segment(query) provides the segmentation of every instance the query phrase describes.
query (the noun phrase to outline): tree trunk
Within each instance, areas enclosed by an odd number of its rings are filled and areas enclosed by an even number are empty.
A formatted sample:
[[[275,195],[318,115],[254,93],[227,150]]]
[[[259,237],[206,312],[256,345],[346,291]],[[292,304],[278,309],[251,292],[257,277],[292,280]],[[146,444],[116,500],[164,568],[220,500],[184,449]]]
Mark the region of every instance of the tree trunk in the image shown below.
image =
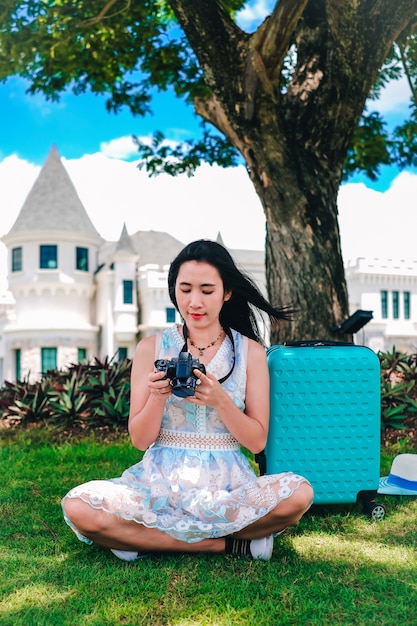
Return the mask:
[[[249,172],[265,211],[267,227],[266,248],[266,271],[269,299],[274,306],[287,305],[295,308],[295,314],[291,323],[284,323],[272,333],[272,340],[276,342],[304,339],[335,339],[331,328],[340,324],[348,315],[348,301],[341,250],[337,213],[337,196],[340,176],[334,172],[319,172],[317,168],[312,169],[307,155],[304,163],[299,153],[295,164],[292,149],[282,150],[285,143],[277,133],[262,132],[260,138],[253,145],[253,154],[260,156]]]
[[[267,226],[266,251],[266,271],[269,296],[272,304],[293,306],[296,310],[294,321],[284,324],[272,334],[271,341],[335,338],[331,328],[341,324],[348,316],[348,298],[341,250],[337,211],[337,195],[347,151],[370,90],[393,42],[413,17],[417,8],[417,0],[280,0],[269,18],[251,36],[239,30],[216,0],[170,0],[171,5],[199,60],[212,95],[209,99],[195,99],[196,112],[225,134],[244,157],[250,176],[264,208]],[[289,77],[285,78],[283,70],[290,46],[296,48],[297,58]]]

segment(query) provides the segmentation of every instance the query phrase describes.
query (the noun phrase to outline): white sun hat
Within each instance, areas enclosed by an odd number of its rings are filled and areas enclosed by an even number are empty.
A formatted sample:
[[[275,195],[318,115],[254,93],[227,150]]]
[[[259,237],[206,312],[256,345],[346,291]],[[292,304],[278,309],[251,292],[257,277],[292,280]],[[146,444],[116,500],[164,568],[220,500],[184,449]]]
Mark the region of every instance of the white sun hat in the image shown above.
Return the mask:
[[[382,477],[380,479],[378,491],[379,494],[394,495],[417,495],[417,454],[408,454],[404,453],[396,456],[392,463],[390,472],[388,476]]]

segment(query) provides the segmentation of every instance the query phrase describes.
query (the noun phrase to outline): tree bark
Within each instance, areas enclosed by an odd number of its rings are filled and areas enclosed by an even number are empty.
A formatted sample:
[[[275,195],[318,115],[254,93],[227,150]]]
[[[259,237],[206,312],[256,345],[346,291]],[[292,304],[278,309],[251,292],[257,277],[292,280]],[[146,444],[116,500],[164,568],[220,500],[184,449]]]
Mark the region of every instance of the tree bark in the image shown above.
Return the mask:
[[[280,0],[269,18],[250,36],[239,29],[216,0],[169,0],[171,5],[199,60],[212,93],[210,99],[195,99],[196,112],[225,134],[244,157],[250,177],[260,198],[266,217],[266,271],[269,296],[272,304],[293,306],[296,310],[294,320],[272,332],[271,341],[335,338],[331,327],[339,326],[348,316],[348,298],[341,250],[337,208],[337,196],[346,154],[370,90],[393,42],[416,14],[417,0]],[[298,58],[286,83],[283,74],[285,58],[292,45]]]

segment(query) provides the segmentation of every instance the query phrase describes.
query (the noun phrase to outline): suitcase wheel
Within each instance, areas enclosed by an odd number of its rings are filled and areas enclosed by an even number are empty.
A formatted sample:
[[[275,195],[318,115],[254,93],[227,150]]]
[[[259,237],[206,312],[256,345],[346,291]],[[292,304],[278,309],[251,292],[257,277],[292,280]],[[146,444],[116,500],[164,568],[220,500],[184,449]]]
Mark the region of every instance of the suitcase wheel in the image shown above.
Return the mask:
[[[380,521],[384,518],[385,514],[385,508],[381,504],[371,501],[365,505],[365,513],[374,521]]]

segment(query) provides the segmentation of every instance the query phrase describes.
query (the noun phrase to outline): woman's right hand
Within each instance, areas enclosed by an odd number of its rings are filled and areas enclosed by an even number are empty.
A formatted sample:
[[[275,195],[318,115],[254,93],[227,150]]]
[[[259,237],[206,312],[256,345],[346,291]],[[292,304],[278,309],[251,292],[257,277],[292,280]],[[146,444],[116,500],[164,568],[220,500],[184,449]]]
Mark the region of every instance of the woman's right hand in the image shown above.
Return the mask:
[[[168,378],[166,378],[166,373],[162,371],[150,372],[148,378],[148,387],[150,394],[157,397],[161,397],[165,400],[170,396],[172,391],[172,387]]]

